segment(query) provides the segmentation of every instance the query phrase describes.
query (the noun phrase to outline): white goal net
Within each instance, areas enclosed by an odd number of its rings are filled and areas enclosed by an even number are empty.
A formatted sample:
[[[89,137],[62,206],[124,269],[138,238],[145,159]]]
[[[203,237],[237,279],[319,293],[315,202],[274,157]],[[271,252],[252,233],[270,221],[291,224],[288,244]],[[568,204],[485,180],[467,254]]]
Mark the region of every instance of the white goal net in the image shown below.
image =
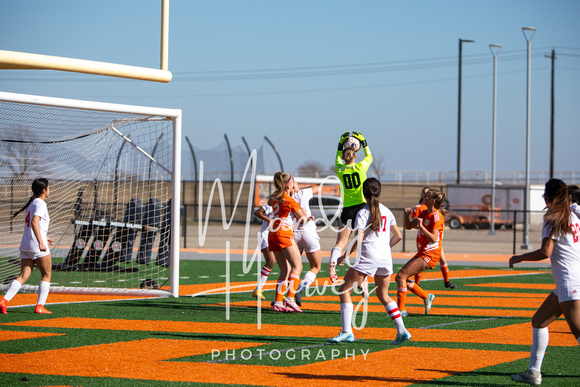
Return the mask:
[[[3,289],[20,273],[19,246],[24,225],[23,212],[13,218],[13,214],[25,205],[31,195],[31,183],[36,178],[42,177],[48,179],[51,191],[47,203],[50,219],[48,236],[56,242],[51,252],[53,262],[51,293],[63,292],[103,294],[143,293],[157,295],[178,295],[179,275],[179,226],[181,110],[162,109],[32,96],[0,92],[0,248],[0,284]],[[34,276],[22,290],[36,291]]]

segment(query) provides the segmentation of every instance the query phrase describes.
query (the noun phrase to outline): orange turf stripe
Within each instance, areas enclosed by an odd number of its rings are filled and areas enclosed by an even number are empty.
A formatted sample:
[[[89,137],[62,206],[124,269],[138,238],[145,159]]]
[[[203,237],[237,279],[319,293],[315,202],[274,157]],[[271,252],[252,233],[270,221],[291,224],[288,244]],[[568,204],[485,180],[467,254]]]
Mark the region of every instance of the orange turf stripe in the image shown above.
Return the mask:
[[[139,320],[107,319],[62,318],[6,323],[0,325],[76,329],[97,329],[170,332],[220,334],[284,337],[313,337],[328,338],[336,335],[341,321],[337,315],[337,327],[264,324],[258,330],[256,324],[187,322]],[[531,323],[523,323],[494,328],[477,330],[417,329],[410,329],[414,341],[447,342],[486,343],[524,345],[531,345]],[[570,333],[569,328],[565,320],[558,320],[550,325],[550,345],[561,346],[576,346],[577,342]],[[366,327],[361,330],[355,330],[355,336],[360,339],[382,339],[387,340],[395,337],[395,328],[378,328]]]
[[[522,289],[555,290],[555,284],[541,284],[519,283],[490,283],[486,284],[482,283],[483,284],[467,284],[463,286],[476,287],[488,287],[505,288]]]
[[[133,296],[93,295],[71,294],[49,294],[46,306],[55,303],[83,302],[92,301],[101,301],[122,300],[151,298],[155,298],[151,296]],[[9,307],[14,306],[28,305],[35,306],[38,299],[38,295],[29,293],[19,293],[9,302]]]
[[[60,336],[65,334],[50,333],[36,332],[10,331],[6,331],[2,330],[0,333],[0,341],[20,340],[23,339],[31,339],[45,337]]]
[[[444,315],[467,316],[504,317],[532,317],[536,309],[525,310],[503,309],[487,309],[471,308],[467,309],[461,308],[444,308],[434,304],[429,315]],[[313,303],[311,304],[303,303],[302,310],[321,311],[331,311],[340,312],[340,305],[337,301],[336,303]],[[411,314],[424,315],[424,306],[408,306],[411,305],[419,305],[412,302],[407,305],[406,310]],[[243,301],[239,302],[230,302],[230,307],[237,307],[256,308],[255,301]],[[368,307],[368,312],[373,313],[385,313],[385,309],[382,305],[370,304]],[[271,310],[269,302],[262,301],[263,305],[262,310]],[[226,307],[225,303],[217,304],[205,304],[209,306]],[[415,297],[410,297],[411,301],[419,299]],[[354,300],[355,308],[356,308],[358,300]],[[363,307],[361,304],[360,310],[362,313]]]
[[[90,377],[104,377],[208,383],[240,384],[290,386],[294,387],[299,379],[301,384],[315,385],[323,383],[339,386],[351,386],[355,382],[367,385],[384,385],[403,386],[413,383],[432,380],[458,373],[471,371],[501,363],[514,361],[528,356],[527,352],[486,351],[437,348],[438,356],[429,356],[435,348],[396,347],[362,356],[329,360],[318,363],[315,372],[311,364],[286,367],[264,366],[253,366],[242,364],[220,364],[185,362],[173,362],[169,360],[220,350],[248,348],[258,344],[252,343],[156,339],[147,339],[139,341],[115,343],[21,354],[6,354],[0,364],[0,372],[20,372],[24,369],[27,373],[51,375],[63,375]],[[65,367],[66,364],[74,364],[74,367]]]

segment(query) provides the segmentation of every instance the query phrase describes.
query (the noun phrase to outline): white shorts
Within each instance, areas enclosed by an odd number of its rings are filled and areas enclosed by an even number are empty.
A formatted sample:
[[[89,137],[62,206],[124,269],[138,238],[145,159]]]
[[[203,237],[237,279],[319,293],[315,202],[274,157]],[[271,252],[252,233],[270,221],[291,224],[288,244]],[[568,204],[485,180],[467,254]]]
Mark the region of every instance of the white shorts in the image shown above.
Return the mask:
[[[320,242],[320,238],[317,232],[315,227],[309,227],[299,230],[294,230],[294,238],[301,252],[312,253],[317,251],[321,249]]]
[[[361,257],[361,259],[356,261],[351,267],[359,272],[368,276],[375,277],[376,275],[383,276],[389,276],[393,274],[393,270],[392,261],[391,261],[390,265],[386,262],[378,262],[374,260],[367,258]]]
[[[580,281],[575,283],[569,283],[565,285],[558,286],[554,289],[554,293],[558,298],[558,302],[560,303],[568,301],[580,301]]]
[[[50,255],[50,251],[47,247],[47,251],[43,252],[39,250],[37,251],[20,251],[20,259],[30,259],[34,260],[45,256]]]
[[[260,244],[260,251],[265,250],[263,249],[268,249],[268,239],[269,231],[268,229],[262,232],[261,233],[261,239],[259,235],[258,239],[258,243]]]

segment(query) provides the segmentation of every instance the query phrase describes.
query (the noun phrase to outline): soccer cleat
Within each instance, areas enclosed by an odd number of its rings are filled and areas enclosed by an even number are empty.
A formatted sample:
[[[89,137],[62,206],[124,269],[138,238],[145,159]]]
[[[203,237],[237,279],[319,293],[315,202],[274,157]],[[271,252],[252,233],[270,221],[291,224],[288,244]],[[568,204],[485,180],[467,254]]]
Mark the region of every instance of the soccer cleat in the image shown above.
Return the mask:
[[[7,310],[8,302],[3,298],[4,299],[0,300],[0,313],[3,314],[7,314]]]
[[[445,282],[445,288],[456,289],[457,287],[456,285],[448,281],[449,282]]]
[[[284,306],[293,310],[299,313],[302,313],[302,311],[300,307],[299,307],[294,299],[289,299],[291,298],[287,297],[284,302]]]
[[[301,297],[302,297],[302,293],[304,289],[301,290],[295,294],[295,299],[296,303],[298,306],[302,306]]]
[[[365,300],[368,300],[369,298],[369,290],[368,288],[369,286],[367,277],[365,277],[364,281],[360,284],[359,288],[362,292],[362,294]]]
[[[402,317],[406,317],[408,316],[408,312],[406,310],[402,310],[401,312],[400,310],[400,316]]]
[[[352,332],[348,333],[342,332],[340,334],[335,337],[328,339],[329,344],[330,343],[338,343],[346,341],[347,342],[352,342],[355,340]]]
[[[408,341],[411,340],[411,335],[409,331],[405,329],[405,331],[401,334],[397,334],[396,338],[392,343],[391,341],[391,345],[399,345],[403,343],[404,341]]]
[[[517,375],[511,375],[511,377],[514,381],[519,382],[527,383],[529,384],[538,386],[541,385],[542,378],[541,376],[541,372],[539,371],[529,369],[524,372],[524,373]]]
[[[34,312],[38,314],[52,314],[52,312],[48,311],[43,305],[37,304],[35,308]]]
[[[273,312],[292,313],[293,311],[294,310],[283,305],[279,305],[275,304],[273,306]]]
[[[258,298],[258,297],[263,300],[265,300],[265,296],[263,295],[262,290],[259,290],[257,289],[253,291],[252,295],[254,298]]]
[[[435,296],[432,294],[428,294],[427,298],[424,300],[425,306],[425,314],[428,314],[431,308],[433,300],[435,299]]]

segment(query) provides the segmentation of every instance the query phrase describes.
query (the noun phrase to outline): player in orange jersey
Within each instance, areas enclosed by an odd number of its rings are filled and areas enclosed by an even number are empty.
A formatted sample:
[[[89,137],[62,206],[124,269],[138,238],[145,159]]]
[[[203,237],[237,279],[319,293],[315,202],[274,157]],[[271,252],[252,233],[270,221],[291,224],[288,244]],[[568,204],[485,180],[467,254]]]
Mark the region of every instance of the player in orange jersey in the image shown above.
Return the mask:
[[[411,221],[408,216],[412,213],[412,208],[406,208],[404,220],[406,230],[418,228],[420,235],[417,239],[418,243],[418,253],[401,268],[396,277],[397,287],[397,296],[399,308],[402,316],[406,316],[405,303],[406,299],[407,289],[417,295],[424,300],[425,306],[425,314],[428,314],[435,296],[426,292],[413,282],[409,280],[410,277],[427,269],[433,269],[440,260],[442,248],[442,241],[444,226],[444,215],[448,212],[441,207],[444,202],[446,197],[445,193],[434,190],[429,190],[423,201],[426,207],[418,216]]]
[[[302,270],[302,264],[300,251],[294,239],[293,232],[293,216],[306,222],[309,220],[297,201],[290,196],[293,192],[294,186],[294,181],[291,175],[280,172],[276,172],[274,179],[275,190],[268,201],[268,205],[272,207],[273,222],[271,223],[268,238],[268,249],[273,252],[281,269],[289,263],[291,268],[289,278],[290,282],[287,296],[283,301],[284,295],[284,285],[285,281],[280,280],[276,288],[276,300],[273,307],[274,311],[279,312],[302,312],[295,300],[295,295],[300,282],[300,277]]]
[[[451,289],[455,289],[458,287],[456,285],[450,282],[449,271],[448,265],[445,259],[444,252],[442,248],[441,253],[441,257],[439,263],[440,268],[444,281],[444,286]],[[412,211],[410,215],[412,218],[416,218],[421,212],[427,208],[423,203],[424,196],[426,196],[430,189],[429,187],[424,187],[422,190],[421,197],[418,204]],[[421,275],[421,273],[417,273],[415,276],[415,283],[419,286]],[[420,232],[418,232],[417,238],[417,242],[419,242]]]

